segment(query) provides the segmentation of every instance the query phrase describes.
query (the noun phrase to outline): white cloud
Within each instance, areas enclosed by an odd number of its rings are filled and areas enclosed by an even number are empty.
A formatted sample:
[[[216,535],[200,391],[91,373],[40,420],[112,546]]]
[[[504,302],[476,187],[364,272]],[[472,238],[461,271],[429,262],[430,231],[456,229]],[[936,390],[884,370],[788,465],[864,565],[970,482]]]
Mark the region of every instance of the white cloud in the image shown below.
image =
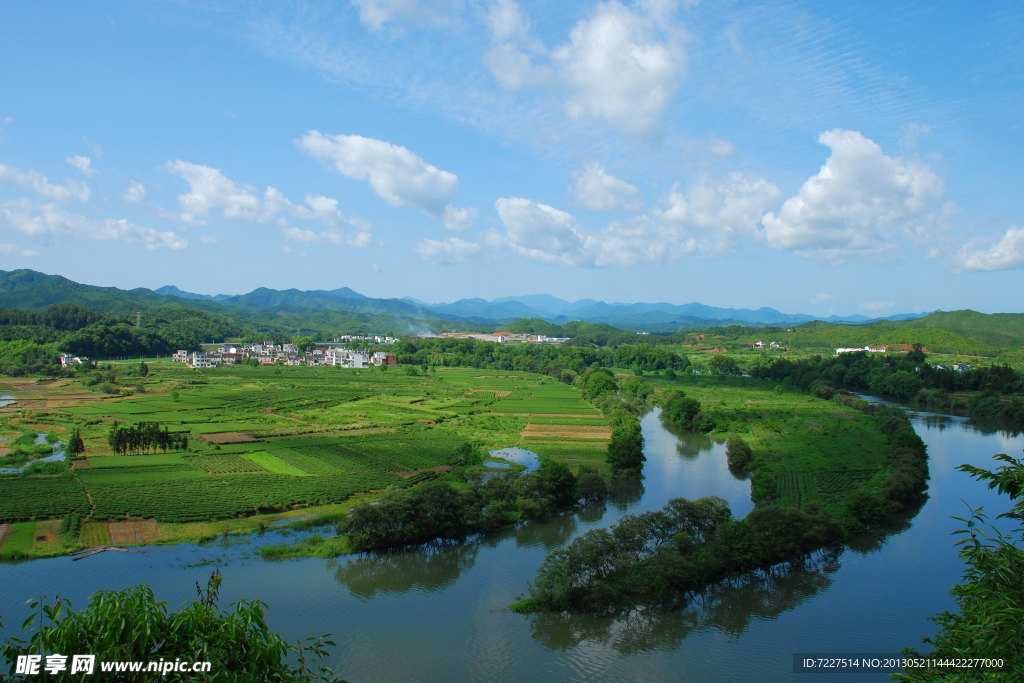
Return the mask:
[[[518,90],[528,87],[549,84],[553,77],[553,70],[547,66],[534,64],[534,59],[545,56],[547,51],[542,42],[531,35],[529,29],[529,20],[524,15],[515,0],[494,0],[485,19],[492,31],[492,48],[485,54],[484,61],[501,86],[511,90]]]
[[[736,149],[733,143],[726,139],[719,138],[712,132],[707,148],[708,152],[715,155],[725,157],[735,156]]]
[[[415,251],[425,261],[436,264],[450,264],[463,262],[482,251],[482,247],[475,243],[453,237],[442,241],[426,239],[417,244]]]
[[[86,178],[91,178],[99,172],[91,166],[91,159],[84,156],[76,155],[72,156],[66,157],[65,161],[69,164],[77,168]]]
[[[495,206],[500,218],[507,228],[507,245],[515,255],[544,263],[560,263],[571,266],[580,265],[585,256],[583,250],[585,240],[572,215],[549,206],[521,198],[498,198]]]
[[[785,249],[826,264],[837,265],[855,258],[880,257],[898,249],[905,238],[922,245],[933,243],[937,232],[944,227],[943,214],[949,208],[943,206],[944,182],[927,165],[886,156],[878,145],[858,132],[835,129],[820,134],[819,141],[833,151],[820,172],[806,181],[797,195],[786,200],[777,216],[771,211],[762,220],[769,246]]]
[[[8,243],[6,244],[0,244],[0,253],[10,255],[19,255],[25,257],[35,256],[39,254],[35,251],[23,249],[13,244]]]
[[[671,259],[675,252],[662,227],[642,216],[627,225],[615,222],[600,232],[590,232],[582,229],[571,214],[524,198],[501,198],[496,201],[496,209],[507,230],[504,235],[494,231],[487,236],[486,243],[492,250],[501,255],[568,267],[598,267],[615,266],[632,267],[644,264],[661,263]]]
[[[77,199],[82,202],[87,202],[92,194],[89,188],[84,182],[76,182],[65,178],[66,185],[51,184],[46,177],[33,170],[23,172],[18,169],[0,164],[0,185],[13,186],[31,190],[49,199],[62,203]]]
[[[763,178],[734,173],[725,178],[714,179],[704,176],[684,193],[673,187],[667,198],[668,208],[654,211],[654,215],[673,232],[672,239],[677,245],[691,239],[692,250],[703,256],[718,256],[736,247],[742,240],[763,240],[758,227],[768,208],[777,205],[782,193],[777,186]]]
[[[657,129],[659,119],[677,86],[676,77],[685,64],[685,56],[681,48],[672,41],[660,42],[654,38],[656,26],[665,26],[649,17],[635,14],[615,0],[598,4],[592,18],[579,21],[570,33],[570,42],[555,49],[552,56],[563,78],[574,91],[566,104],[567,114],[574,119],[591,116],[604,120],[628,134],[645,136]]]
[[[860,306],[863,310],[871,312],[879,312],[893,307],[897,305],[898,301],[880,301],[876,302],[869,302],[860,304]]]
[[[596,211],[607,211],[621,208],[631,211],[638,211],[643,207],[639,188],[615,177],[607,172],[598,162],[588,162],[583,171],[574,173],[577,182],[570,188],[574,195],[575,204]]]
[[[188,241],[170,231],[161,232],[133,224],[123,219],[94,220],[62,209],[52,202],[38,207],[26,202],[20,202],[13,211],[9,208],[0,209],[0,221],[30,236],[47,243],[58,237],[71,237],[79,239],[118,240],[133,244],[142,244],[151,249],[166,248],[181,250],[188,246]]]
[[[89,147],[97,158],[102,158],[103,154],[103,150],[101,146],[97,143],[93,141],[86,137],[83,137],[83,141],[86,146]]]
[[[472,207],[466,208],[458,208],[448,204],[445,209],[443,216],[443,223],[447,229],[457,232],[462,232],[474,226],[477,216],[477,209]]]
[[[418,207],[434,217],[442,218],[446,208],[458,187],[458,179],[455,174],[438,169],[404,147],[357,135],[323,135],[314,129],[295,142],[301,150],[327,164],[349,178],[368,181],[376,194],[395,207]]]
[[[381,271],[377,263],[372,263],[371,266],[373,272],[376,273],[380,273]]]
[[[136,181],[132,180],[128,188],[123,196],[126,201],[130,203],[141,203],[145,201],[146,197],[146,191],[144,185]]]
[[[359,11],[360,20],[375,31],[381,31],[387,23],[396,27],[396,33],[402,33],[401,26],[445,28],[458,22],[458,16],[464,4],[463,0],[351,0],[352,5]]]
[[[524,198],[504,198],[496,200],[496,209],[507,230],[505,234],[494,231],[487,235],[485,244],[499,255],[570,267],[592,267],[662,265],[686,256],[714,257],[722,255],[736,246],[741,239],[757,239],[759,221],[767,207],[779,200],[779,189],[764,179],[735,174],[715,182],[705,178],[683,193],[675,189],[669,194],[669,209],[654,211],[654,218],[641,214],[627,223],[613,222],[599,232],[582,229],[571,214]]]
[[[977,241],[972,242],[961,247],[953,256],[951,266],[957,272],[966,271],[995,271],[1012,269],[1024,266],[1024,229],[1015,226],[1008,229],[1005,234],[999,242],[987,248]]]
[[[810,303],[813,305],[819,305],[827,302],[831,302],[835,301],[835,297],[831,295],[823,293],[819,293],[811,299]]]
[[[220,209],[223,217],[236,223],[253,224],[276,222],[283,225],[285,221],[277,217],[283,211],[300,218],[310,218],[309,210],[301,206],[294,206],[278,189],[268,186],[262,199],[254,194],[255,189],[250,186],[240,186],[223,175],[219,169],[177,160],[166,164],[169,170],[180,175],[190,186],[189,192],[178,197],[178,202],[182,211],[177,214],[168,214],[164,216],[190,224],[202,225],[206,223],[211,210]]]

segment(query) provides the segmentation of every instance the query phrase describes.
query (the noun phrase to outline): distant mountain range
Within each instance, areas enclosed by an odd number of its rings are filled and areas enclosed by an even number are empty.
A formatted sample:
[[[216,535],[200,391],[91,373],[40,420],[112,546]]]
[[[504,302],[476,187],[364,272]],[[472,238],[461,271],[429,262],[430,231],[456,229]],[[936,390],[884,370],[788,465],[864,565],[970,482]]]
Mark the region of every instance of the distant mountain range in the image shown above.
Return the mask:
[[[152,290],[141,288],[130,290],[79,284],[65,278],[29,270],[0,271],[0,307],[37,310],[56,303],[75,303],[104,313],[115,312],[121,313],[164,305],[181,305],[213,311],[228,309],[264,314],[278,310],[334,311],[369,316],[390,316],[405,320],[434,320],[481,325],[500,325],[524,318],[535,318],[559,325],[574,321],[605,324],[638,331],[692,328],[734,324],[753,326],[776,325],[795,325],[816,320],[838,323],[861,324],[882,320],[911,320],[923,317],[928,313],[909,313],[877,318],[859,315],[822,318],[806,314],[787,314],[771,308],[747,309],[723,308],[694,303],[678,305],[666,303],[609,303],[588,299],[571,302],[546,294],[506,297],[489,301],[479,298],[432,304],[410,298],[384,299],[368,297],[347,287],[331,290],[279,290],[259,288],[245,294],[210,295],[188,292],[171,285]]]

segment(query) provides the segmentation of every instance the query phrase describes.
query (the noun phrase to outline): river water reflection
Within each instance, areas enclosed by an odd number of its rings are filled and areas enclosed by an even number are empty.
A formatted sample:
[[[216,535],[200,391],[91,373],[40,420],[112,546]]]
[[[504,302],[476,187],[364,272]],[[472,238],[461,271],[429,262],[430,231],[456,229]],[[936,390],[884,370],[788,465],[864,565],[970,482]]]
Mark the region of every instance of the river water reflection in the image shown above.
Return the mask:
[[[815,571],[793,573],[768,583],[721,591],[683,611],[634,613],[617,619],[584,615],[517,615],[504,608],[523,593],[546,554],[590,528],[611,524],[623,514],[661,508],[671,497],[721,496],[739,517],[751,511],[749,481],[728,469],[723,445],[699,435],[671,435],[652,412],[642,420],[648,459],[643,484],[619,485],[607,503],[543,524],[528,524],[473,543],[392,555],[264,562],[256,558],[258,545],[281,542],[278,532],[204,546],[150,547],[142,554],[104,553],[73,564],[68,557],[0,566],[0,611],[9,637],[25,616],[24,600],[42,594],[70,599],[79,608],[95,590],[147,583],[173,607],[194,597],[196,581],[204,581],[215,563],[226,574],[222,599],[259,598],[269,605],[268,622],[290,639],[328,631],[339,644],[329,665],[350,681],[813,681],[814,675],[792,673],[793,652],[896,652],[934,632],[928,617],[953,605],[947,591],[959,579],[962,568],[949,535],[959,524],[949,518],[965,511],[961,498],[974,507],[984,505],[992,518],[1009,505],[955,469],[961,463],[990,466],[993,453],[1020,453],[1024,440],[1018,435],[980,432],[963,419],[914,413],[912,423],[929,447],[931,474],[928,502],[884,532],[858,539],[836,560]],[[888,680],[884,675],[860,675],[857,680]]]

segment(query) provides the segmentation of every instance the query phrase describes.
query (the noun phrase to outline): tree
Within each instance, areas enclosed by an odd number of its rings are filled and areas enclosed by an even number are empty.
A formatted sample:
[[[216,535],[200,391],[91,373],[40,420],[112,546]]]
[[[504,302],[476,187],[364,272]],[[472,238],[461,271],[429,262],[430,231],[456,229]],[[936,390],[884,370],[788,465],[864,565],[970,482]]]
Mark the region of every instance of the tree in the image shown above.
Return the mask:
[[[158,602],[150,586],[142,585],[120,591],[101,591],[93,595],[89,606],[78,612],[73,611],[71,603],[57,598],[52,606],[33,602],[31,608],[40,608],[40,617],[34,634],[28,642],[13,638],[7,640],[0,651],[10,661],[12,675],[18,657],[37,653],[87,653],[95,655],[98,662],[137,661],[147,664],[182,660],[211,662],[211,673],[205,680],[230,681],[284,681],[296,683],[339,682],[331,670],[319,664],[335,644],[324,635],[289,644],[266,625],[265,605],[258,601],[240,601],[232,605],[233,611],[224,611],[217,604],[222,579],[218,569],[211,577],[204,592],[197,583],[198,599],[169,614],[165,602]],[[152,680],[161,676],[103,672],[103,681],[131,681]],[[199,680],[190,673],[165,672],[162,680],[175,681]],[[31,628],[35,619],[29,619],[23,629]],[[93,679],[100,680],[98,664]]]
[[[713,374],[740,374],[739,368],[734,358],[725,354],[715,354],[710,361],[710,366]]]
[[[138,372],[139,372],[139,376],[143,378],[147,376],[149,372],[148,364],[141,360]]]
[[[74,458],[82,454],[85,449],[84,442],[80,435],[79,429],[76,428],[71,435],[68,442],[67,450],[70,457]]]
[[[749,464],[753,456],[751,447],[741,438],[737,436],[732,436],[727,440],[726,447],[726,452],[728,463],[731,467],[744,468]]]

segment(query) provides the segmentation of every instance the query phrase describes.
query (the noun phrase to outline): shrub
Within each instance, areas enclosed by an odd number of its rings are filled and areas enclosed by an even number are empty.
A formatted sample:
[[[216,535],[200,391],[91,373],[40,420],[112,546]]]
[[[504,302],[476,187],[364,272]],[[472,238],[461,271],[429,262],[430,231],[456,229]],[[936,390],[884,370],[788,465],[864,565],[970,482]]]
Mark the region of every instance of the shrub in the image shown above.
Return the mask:
[[[741,438],[737,436],[732,436],[727,440],[726,451],[728,462],[731,467],[744,468],[748,466],[753,456],[751,447]]]

